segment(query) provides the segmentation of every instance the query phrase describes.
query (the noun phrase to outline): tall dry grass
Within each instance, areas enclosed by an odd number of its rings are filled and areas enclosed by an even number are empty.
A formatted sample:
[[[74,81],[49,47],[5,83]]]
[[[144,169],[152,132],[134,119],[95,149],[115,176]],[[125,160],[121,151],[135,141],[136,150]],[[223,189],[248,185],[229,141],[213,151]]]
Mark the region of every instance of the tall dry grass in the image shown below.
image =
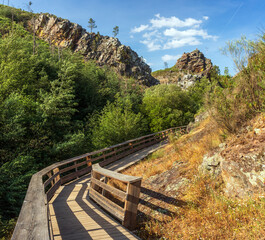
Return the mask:
[[[181,170],[181,176],[190,179],[190,184],[178,200],[186,203],[184,206],[178,207],[168,204],[167,209],[174,214],[162,222],[151,218],[147,220],[139,225],[138,234],[142,239],[264,239],[265,233],[265,199],[263,198],[245,200],[229,199],[225,197],[222,192],[223,185],[222,180],[202,175],[198,172],[198,166],[200,165],[205,154],[215,150],[223,140],[223,129],[221,129],[212,120],[208,118],[189,134],[175,140],[165,148],[160,150],[147,159],[125,171],[123,173],[130,175],[143,176],[143,180],[155,175],[169,170],[174,162],[179,161],[186,163],[186,167]]]

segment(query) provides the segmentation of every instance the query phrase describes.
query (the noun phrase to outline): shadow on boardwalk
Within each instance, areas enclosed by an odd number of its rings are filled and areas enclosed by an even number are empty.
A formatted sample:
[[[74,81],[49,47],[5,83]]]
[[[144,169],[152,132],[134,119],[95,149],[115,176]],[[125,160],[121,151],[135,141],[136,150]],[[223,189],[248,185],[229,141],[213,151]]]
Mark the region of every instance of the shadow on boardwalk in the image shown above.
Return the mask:
[[[88,194],[88,185],[84,183],[85,184],[78,184],[78,186],[72,184],[64,187],[52,204],[56,218],[58,229],[54,231],[54,239],[61,239],[65,240],[76,239],[137,239],[124,228],[117,222],[108,216],[94,203],[89,199]]]

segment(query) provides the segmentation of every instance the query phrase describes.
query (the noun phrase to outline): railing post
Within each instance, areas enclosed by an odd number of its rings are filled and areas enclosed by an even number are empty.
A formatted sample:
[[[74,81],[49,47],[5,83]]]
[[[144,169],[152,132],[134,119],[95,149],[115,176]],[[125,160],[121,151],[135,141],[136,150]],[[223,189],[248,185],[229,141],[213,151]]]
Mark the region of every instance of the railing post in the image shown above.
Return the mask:
[[[55,174],[59,172],[59,168],[58,167],[53,169],[53,174]],[[57,183],[56,182],[60,181],[60,173],[54,180],[55,182],[53,183]]]
[[[52,176],[52,172],[50,170],[47,174],[47,175],[50,179]],[[51,181],[51,186],[55,185],[54,184],[54,180]]]
[[[93,166],[92,165],[91,159],[88,155],[86,158],[88,168],[89,167]]]
[[[117,148],[114,148],[114,156],[116,162],[117,159]]]
[[[122,224],[131,230],[135,229],[136,225],[137,209],[139,201],[140,194],[141,180],[138,181],[133,183],[128,183],[127,188],[127,198],[125,201],[125,207],[124,205],[125,214],[124,219]]]
[[[107,184],[108,182],[108,177],[105,176],[104,179],[104,183]],[[102,191],[102,195],[105,196],[106,196],[106,190],[104,188]]]
[[[93,178],[99,180],[100,180],[101,176],[102,175],[92,170],[91,175],[91,180]],[[92,188],[96,191],[97,191],[101,188],[92,182],[91,183],[91,188]]]
[[[76,178],[78,178],[78,170],[76,164],[77,166],[77,162],[75,161],[74,160],[75,171],[76,175],[75,173]]]

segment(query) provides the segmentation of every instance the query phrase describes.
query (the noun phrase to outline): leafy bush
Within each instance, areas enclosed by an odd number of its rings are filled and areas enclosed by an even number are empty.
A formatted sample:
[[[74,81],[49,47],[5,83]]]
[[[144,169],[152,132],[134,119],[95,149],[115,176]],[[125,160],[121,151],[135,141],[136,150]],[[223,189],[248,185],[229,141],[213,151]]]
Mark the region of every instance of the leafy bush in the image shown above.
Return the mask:
[[[211,93],[208,99],[208,105],[212,110],[212,114],[218,123],[230,132],[235,132],[248,120],[254,117],[258,113],[264,111],[265,101],[265,67],[264,63],[265,57],[265,37],[263,36],[258,42],[254,43],[248,41],[244,38],[239,41],[229,42],[228,50],[235,59],[236,66],[241,70],[234,78],[229,78],[221,77],[222,81],[221,87],[217,84]],[[246,57],[242,57],[243,54],[249,57],[247,65],[246,62]]]
[[[172,127],[188,124],[192,120],[194,115],[196,111],[191,104],[193,103],[192,99],[187,92],[181,90],[181,88],[174,84],[169,85],[160,85],[154,86],[146,90],[143,99],[143,111],[148,117],[150,123],[151,131],[155,132]]]
[[[123,100],[119,97],[114,103],[110,103],[106,105],[98,119],[98,125],[94,127],[92,135],[92,139],[94,146],[98,149],[108,146],[115,145],[113,144],[121,143],[127,140],[135,138],[140,136],[146,131],[146,127],[144,123],[143,117],[140,112],[137,114],[132,111],[132,104],[129,99]]]

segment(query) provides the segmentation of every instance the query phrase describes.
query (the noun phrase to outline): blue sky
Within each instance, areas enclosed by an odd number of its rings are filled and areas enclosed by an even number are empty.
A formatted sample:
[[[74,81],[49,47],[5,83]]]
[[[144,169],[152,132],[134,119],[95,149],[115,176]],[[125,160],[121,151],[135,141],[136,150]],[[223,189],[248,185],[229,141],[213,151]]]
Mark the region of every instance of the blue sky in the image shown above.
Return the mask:
[[[141,56],[142,56],[151,67],[153,71],[164,68],[164,62],[167,62],[169,66],[173,66],[179,56],[186,52],[190,52],[197,48],[208,58],[223,71],[224,67],[228,67],[231,74],[235,73],[232,60],[221,54],[220,48],[224,47],[227,41],[238,39],[243,35],[252,40],[257,39],[264,29],[265,23],[265,0],[181,0],[80,0],[76,1],[72,0],[32,0],[33,3],[32,8],[35,12],[48,12],[79,24],[86,29],[89,18],[93,18],[96,22],[97,28],[95,32],[99,31],[103,35],[112,35],[113,26],[119,26],[120,32],[117,37],[120,39],[121,43],[129,46]],[[30,1],[18,0],[10,0],[10,5],[18,8],[27,9],[26,5]],[[9,0],[1,0],[1,4],[4,1],[6,5]]]

